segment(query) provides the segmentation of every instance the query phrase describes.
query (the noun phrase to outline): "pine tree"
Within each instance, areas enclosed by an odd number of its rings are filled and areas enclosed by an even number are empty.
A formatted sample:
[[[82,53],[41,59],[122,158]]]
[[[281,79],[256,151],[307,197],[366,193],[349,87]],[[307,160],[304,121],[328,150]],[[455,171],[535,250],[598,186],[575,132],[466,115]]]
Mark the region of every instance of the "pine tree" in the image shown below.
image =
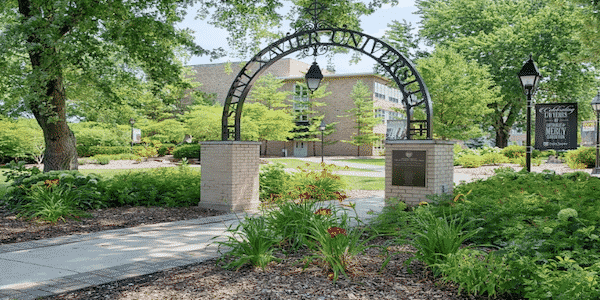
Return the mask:
[[[342,140],[342,142],[348,143],[357,146],[357,156],[360,156],[360,145],[373,145],[374,142],[383,138],[381,134],[372,133],[375,125],[381,122],[380,118],[375,117],[375,109],[372,96],[372,92],[369,89],[360,79],[353,87],[351,98],[353,99],[355,107],[346,111],[350,115],[341,116],[351,118],[356,121],[356,126],[353,127],[357,129],[356,134],[353,134],[351,140]]]

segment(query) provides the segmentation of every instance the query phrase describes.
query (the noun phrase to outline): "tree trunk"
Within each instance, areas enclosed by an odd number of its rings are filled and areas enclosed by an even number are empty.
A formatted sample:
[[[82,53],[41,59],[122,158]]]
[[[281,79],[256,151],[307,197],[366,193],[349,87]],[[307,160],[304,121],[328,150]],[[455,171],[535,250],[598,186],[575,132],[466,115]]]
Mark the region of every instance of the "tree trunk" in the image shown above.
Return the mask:
[[[44,135],[46,149],[43,160],[44,172],[55,170],[77,170],[78,167],[75,136],[68,126],[66,119],[66,95],[63,83],[63,77],[58,52],[51,42],[39,38],[38,34],[34,31],[27,38],[27,43],[30,47],[28,52],[32,68],[32,75],[30,94],[28,105],[42,130]],[[19,11],[24,17],[24,23],[32,17],[32,3],[27,0],[19,0]]]
[[[508,140],[509,136],[506,130],[500,129],[501,130],[496,130],[496,147],[500,148],[504,148],[508,146]]]

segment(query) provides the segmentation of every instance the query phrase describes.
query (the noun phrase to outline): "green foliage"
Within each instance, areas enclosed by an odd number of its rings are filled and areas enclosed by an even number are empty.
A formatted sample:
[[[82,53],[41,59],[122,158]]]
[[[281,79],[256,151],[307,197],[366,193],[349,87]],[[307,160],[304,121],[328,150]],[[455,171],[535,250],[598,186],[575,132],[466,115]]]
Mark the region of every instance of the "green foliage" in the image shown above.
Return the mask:
[[[245,125],[254,128],[256,132],[252,135],[258,140],[286,141],[294,136],[293,132],[292,132],[295,127],[293,116],[284,110],[275,110],[268,107],[261,103],[249,103],[244,106],[243,116],[245,120],[242,124],[246,123]],[[248,122],[252,122],[249,125]]]
[[[166,144],[162,144],[157,150],[158,154],[158,156],[163,156],[171,154],[173,150],[174,150],[176,145],[175,144],[167,143]]]
[[[483,132],[480,125],[487,115],[493,111],[487,105],[500,100],[499,89],[495,85],[487,68],[473,61],[467,61],[464,56],[447,47],[436,47],[435,51],[429,57],[417,60],[417,68],[426,83],[433,102],[433,133],[443,139],[456,139],[463,140],[483,136]]]
[[[106,182],[106,189],[103,195],[103,199],[108,206],[113,207],[117,207],[125,205],[138,206],[186,207],[196,205],[200,198],[200,189],[201,173],[189,167],[181,166],[176,168],[167,167],[152,169],[146,172],[130,172],[123,174],[117,174],[111,180]]]
[[[19,119],[16,121],[12,121],[0,119],[0,161],[8,161],[14,159],[26,159],[26,160],[39,158],[43,157],[43,152],[45,148],[43,134],[41,130],[34,120],[28,119]]]
[[[269,200],[282,197],[288,193],[292,189],[291,182],[291,176],[285,172],[285,165],[281,163],[276,162],[276,163],[267,165],[261,169],[259,176],[259,185],[260,189],[259,193],[259,197],[262,201]]]
[[[600,203],[596,201],[600,185],[600,180],[582,172],[577,172],[559,175],[549,171],[538,173],[516,172],[509,168],[496,169],[496,175],[486,180],[458,185],[454,190],[455,196],[429,208],[435,217],[454,216],[464,216],[466,230],[475,234],[469,238],[471,243],[499,248],[492,253],[479,255],[469,251],[459,252],[453,256],[448,255],[434,267],[448,279],[471,293],[503,294],[507,292],[533,299],[594,299],[598,297],[597,276],[600,246],[598,242],[600,234],[597,224],[600,220]]]
[[[76,195],[75,202],[77,208],[84,210],[102,208],[107,206],[102,201],[103,184],[102,180],[99,176],[92,174],[84,175],[76,171],[54,171],[42,173],[37,168],[27,171],[19,171],[7,174],[7,180],[13,180],[0,202],[0,204],[5,205],[8,210],[12,212],[17,212],[21,210],[24,205],[31,202],[32,198],[28,197],[32,191],[41,186],[46,186],[54,181],[58,184],[57,188],[65,190],[65,193]]]
[[[70,187],[62,186],[55,186],[52,184],[48,184],[44,187],[40,186],[34,186],[27,196],[29,202],[22,206],[21,212],[17,214],[17,218],[21,218],[29,219],[38,218],[55,224],[59,219],[66,223],[65,217],[71,218],[77,220],[81,217],[91,217],[91,215],[82,211],[77,208],[78,205],[77,200],[78,195]]]
[[[481,158],[484,165],[497,165],[505,163],[509,163],[510,161],[508,158],[500,153],[490,153],[482,154]]]
[[[365,244],[377,236],[376,235],[362,241],[360,239],[366,229],[354,227],[346,230],[345,226],[336,224],[336,220],[327,214],[319,214],[315,213],[315,217],[311,221],[308,226],[307,245],[314,254],[303,259],[306,261],[304,269],[315,259],[319,260],[326,271],[331,270],[333,274],[328,275],[335,285],[335,283],[340,273],[347,277],[346,271],[356,255],[363,252],[368,248]],[[347,222],[347,215],[343,213],[341,223],[343,224]]]
[[[395,198],[385,199],[386,204],[383,208],[381,213],[369,220],[370,225],[373,231],[379,234],[397,236],[401,235],[403,229],[407,226],[409,218],[409,212],[405,211],[407,207],[405,203]]]
[[[226,231],[232,233],[232,236],[227,236],[228,240],[224,242],[220,241],[214,242],[219,245],[218,252],[221,257],[216,261],[218,263],[230,257],[234,258],[222,267],[225,268],[236,268],[236,271],[244,265],[248,263],[254,266],[258,266],[264,269],[267,264],[274,260],[281,261],[272,255],[274,250],[273,248],[279,241],[270,228],[266,220],[261,217],[247,217],[238,224],[234,229],[231,224]],[[221,246],[227,247],[229,251],[224,256],[221,250]],[[212,240],[218,237],[213,237]]]
[[[71,129],[74,133],[77,140],[77,145],[88,146],[86,147],[99,146],[128,146],[131,140],[131,129],[126,127],[116,126],[109,124],[93,122],[82,122],[71,124]],[[97,154],[112,154],[110,153],[94,153]]]
[[[223,107],[218,106],[198,105],[191,108],[190,112],[186,112],[182,118],[184,121],[187,133],[193,136],[196,141],[221,140],[221,130]]]
[[[101,165],[106,165],[110,163],[110,157],[102,155],[96,155],[94,157],[97,163]]]
[[[524,296],[530,299],[598,299],[600,295],[599,281],[600,263],[597,263],[590,267],[582,268],[575,260],[568,256],[562,257],[557,255],[555,259],[549,259],[548,262],[540,266],[536,266],[532,277],[523,279],[526,292]]]
[[[448,254],[442,262],[433,266],[442,274],[441,281],[446,282],[453,282],[458,283],[459,294],[462,289],[471,295],[481,295],[486,294],[491,297],[512,292],[513,284],[513,276],[504,256],[497,256],[492,252],[488,254],[482,251],[468,248],[463,248],[454,253]]]
[[[454,161],[458,164],[466,168],[475,168],[479,167],[483,165],[484,161],[482,157],[478,155],[468,154],[460,156],[460,157]]]
[[[414,219],[415,225],[413,226],[415,237],[412,244],[419,250],[414,257],[430,266],[443,261],[448,254],[456,253],[460,246],[467,240],[477,234],[477,230],[464,231],[469,226],[469,222],[465,222],[464,216],[456,217],[444,215],[441,217],[434,215],[429,208],[427,206],[417,208],[414,213]]]
[[[566,152],[566,162],[569,167],[573,169],[577,169],[592,168],[595,166],[596,158],[596,153],[595,148],[591,147],[581,147],[577,149]]]
[[[174,149],[172,153],[174,157],[174,158],[179,159],[186,158],[199,159],[201,154],[201,145],[197,144],[190,144],[188,145],[184,145],[178,146]]]
[[[590,118],[592,112],[588,103],[596,92],[597,80],[595,66],[576,58],[586,50],[580,40],[583,19],[581,15],[584,8],[570,1],[533,1],[525,0],[505,1],[483,0],[420,0],[415,3],[421,19],[419,35],[427,45],[451,47],[464,56],[467,61],[476,61],[479,65],[487,67],[492,76],[495,86],[500,86],[502,99],[490,105],[493,112],[484,121],[484,127],[493,126],[496,133],[496,146],[503,147],[507,145],[509,131],[515,124],[524,124],[525,95],[516,75],[531,52],[544,78],[535,96],[538,99],[558,99],[565,102],[580,102],[580,121]]]
[[[80,155],[83,156],[87,156],[106,155],[127,154],[131,153],[131,149],[132,150],[130,146],[91,146],[86,149],[85,155]],[[79,150],[79,145],[78,148]]]
[[[321,164],[322,170],[310,170],[306,169],[301,166],[297,168],[299,172],[294,173],[292,179],[294,186],[290,194],[291,199],[314,199],[318,201],[325,201],[335,199],[343,200],[345,196],[341,193],[346,189],[347,184],[343,178],[337,175],[333,174],[333,170],[337,168],[335,165],[328,165],[324,163]]]

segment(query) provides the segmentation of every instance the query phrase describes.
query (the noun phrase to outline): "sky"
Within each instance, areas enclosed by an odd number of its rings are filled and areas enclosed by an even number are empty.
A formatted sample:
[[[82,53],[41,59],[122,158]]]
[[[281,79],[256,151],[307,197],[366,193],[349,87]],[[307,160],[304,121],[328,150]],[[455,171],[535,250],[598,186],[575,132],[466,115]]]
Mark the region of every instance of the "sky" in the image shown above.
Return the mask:
[[[394,20],[400,21],[405,20],[413,25],[413,27],[418,27],[419,17],[413,13],[417,10],[414,4],[415,0],[399,0],[399,4],[393,7],[385,6],[375,12],[371,15],[362,17],[362,24],[363,32],[376,37],[381,38],[387,29],[387,25]],[[185,19],[179,26],[181,28],[188,28],[193,29],[196,43],[205,49],[212,49],[220,47],[229,50],[226,38],[229,33],[225,30],[216,28],[211,25],[205,20],[195,20],[196,9],[190,8]],[[361,61],[357,64],[349,64],[352,53],[346,54],[337,54],[334,58],[335,70],[337,74],[358,73],[367,73],[372,72],[375,61],[367,56],[363,55]],[[240,58],[226,57],[211,61],[209,56],[193,56],[187,63],[187,65],[205,64],[240,61]],[[327,65],[327,60],[324,55],[316,59],[320,66],[323,68]],[[312,63],[313,57],[301,59],[308,64]],[[288,57],[296,59],[295,54],[292,54]],[[251,57],[246,58],[248,61]]]

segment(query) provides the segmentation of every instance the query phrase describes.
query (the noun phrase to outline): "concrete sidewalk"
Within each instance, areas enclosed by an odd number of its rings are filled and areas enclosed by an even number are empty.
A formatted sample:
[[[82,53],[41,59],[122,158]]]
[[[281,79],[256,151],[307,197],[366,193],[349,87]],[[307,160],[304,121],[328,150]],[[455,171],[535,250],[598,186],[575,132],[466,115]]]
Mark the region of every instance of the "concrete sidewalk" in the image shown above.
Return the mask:
[[[23,300],[71,291],[91,286],[151,273],[175,267],[202,262],[208,259],[217,257],[217,245],[209,245],[212,238],[217,236],[219,241],[227,240],[226,229],[231,225],[237,225],[245,214],[230,214],[200,219],[164,223],[79,235],[74,235],[50,239],[4,245],[0,246],[0,300],[9,300],[16,299]],[[359,199],[347,199],[346,203],[355,203],[358,216],[363,221],[375,216],[368,212],[380,213],[384,205],[383,198],[383,191],[375,197]],[[331,204],[339,205],[338,201],[319,204],[325,206]],[[348,208],[349,216],[354,216],[354,212]]]

